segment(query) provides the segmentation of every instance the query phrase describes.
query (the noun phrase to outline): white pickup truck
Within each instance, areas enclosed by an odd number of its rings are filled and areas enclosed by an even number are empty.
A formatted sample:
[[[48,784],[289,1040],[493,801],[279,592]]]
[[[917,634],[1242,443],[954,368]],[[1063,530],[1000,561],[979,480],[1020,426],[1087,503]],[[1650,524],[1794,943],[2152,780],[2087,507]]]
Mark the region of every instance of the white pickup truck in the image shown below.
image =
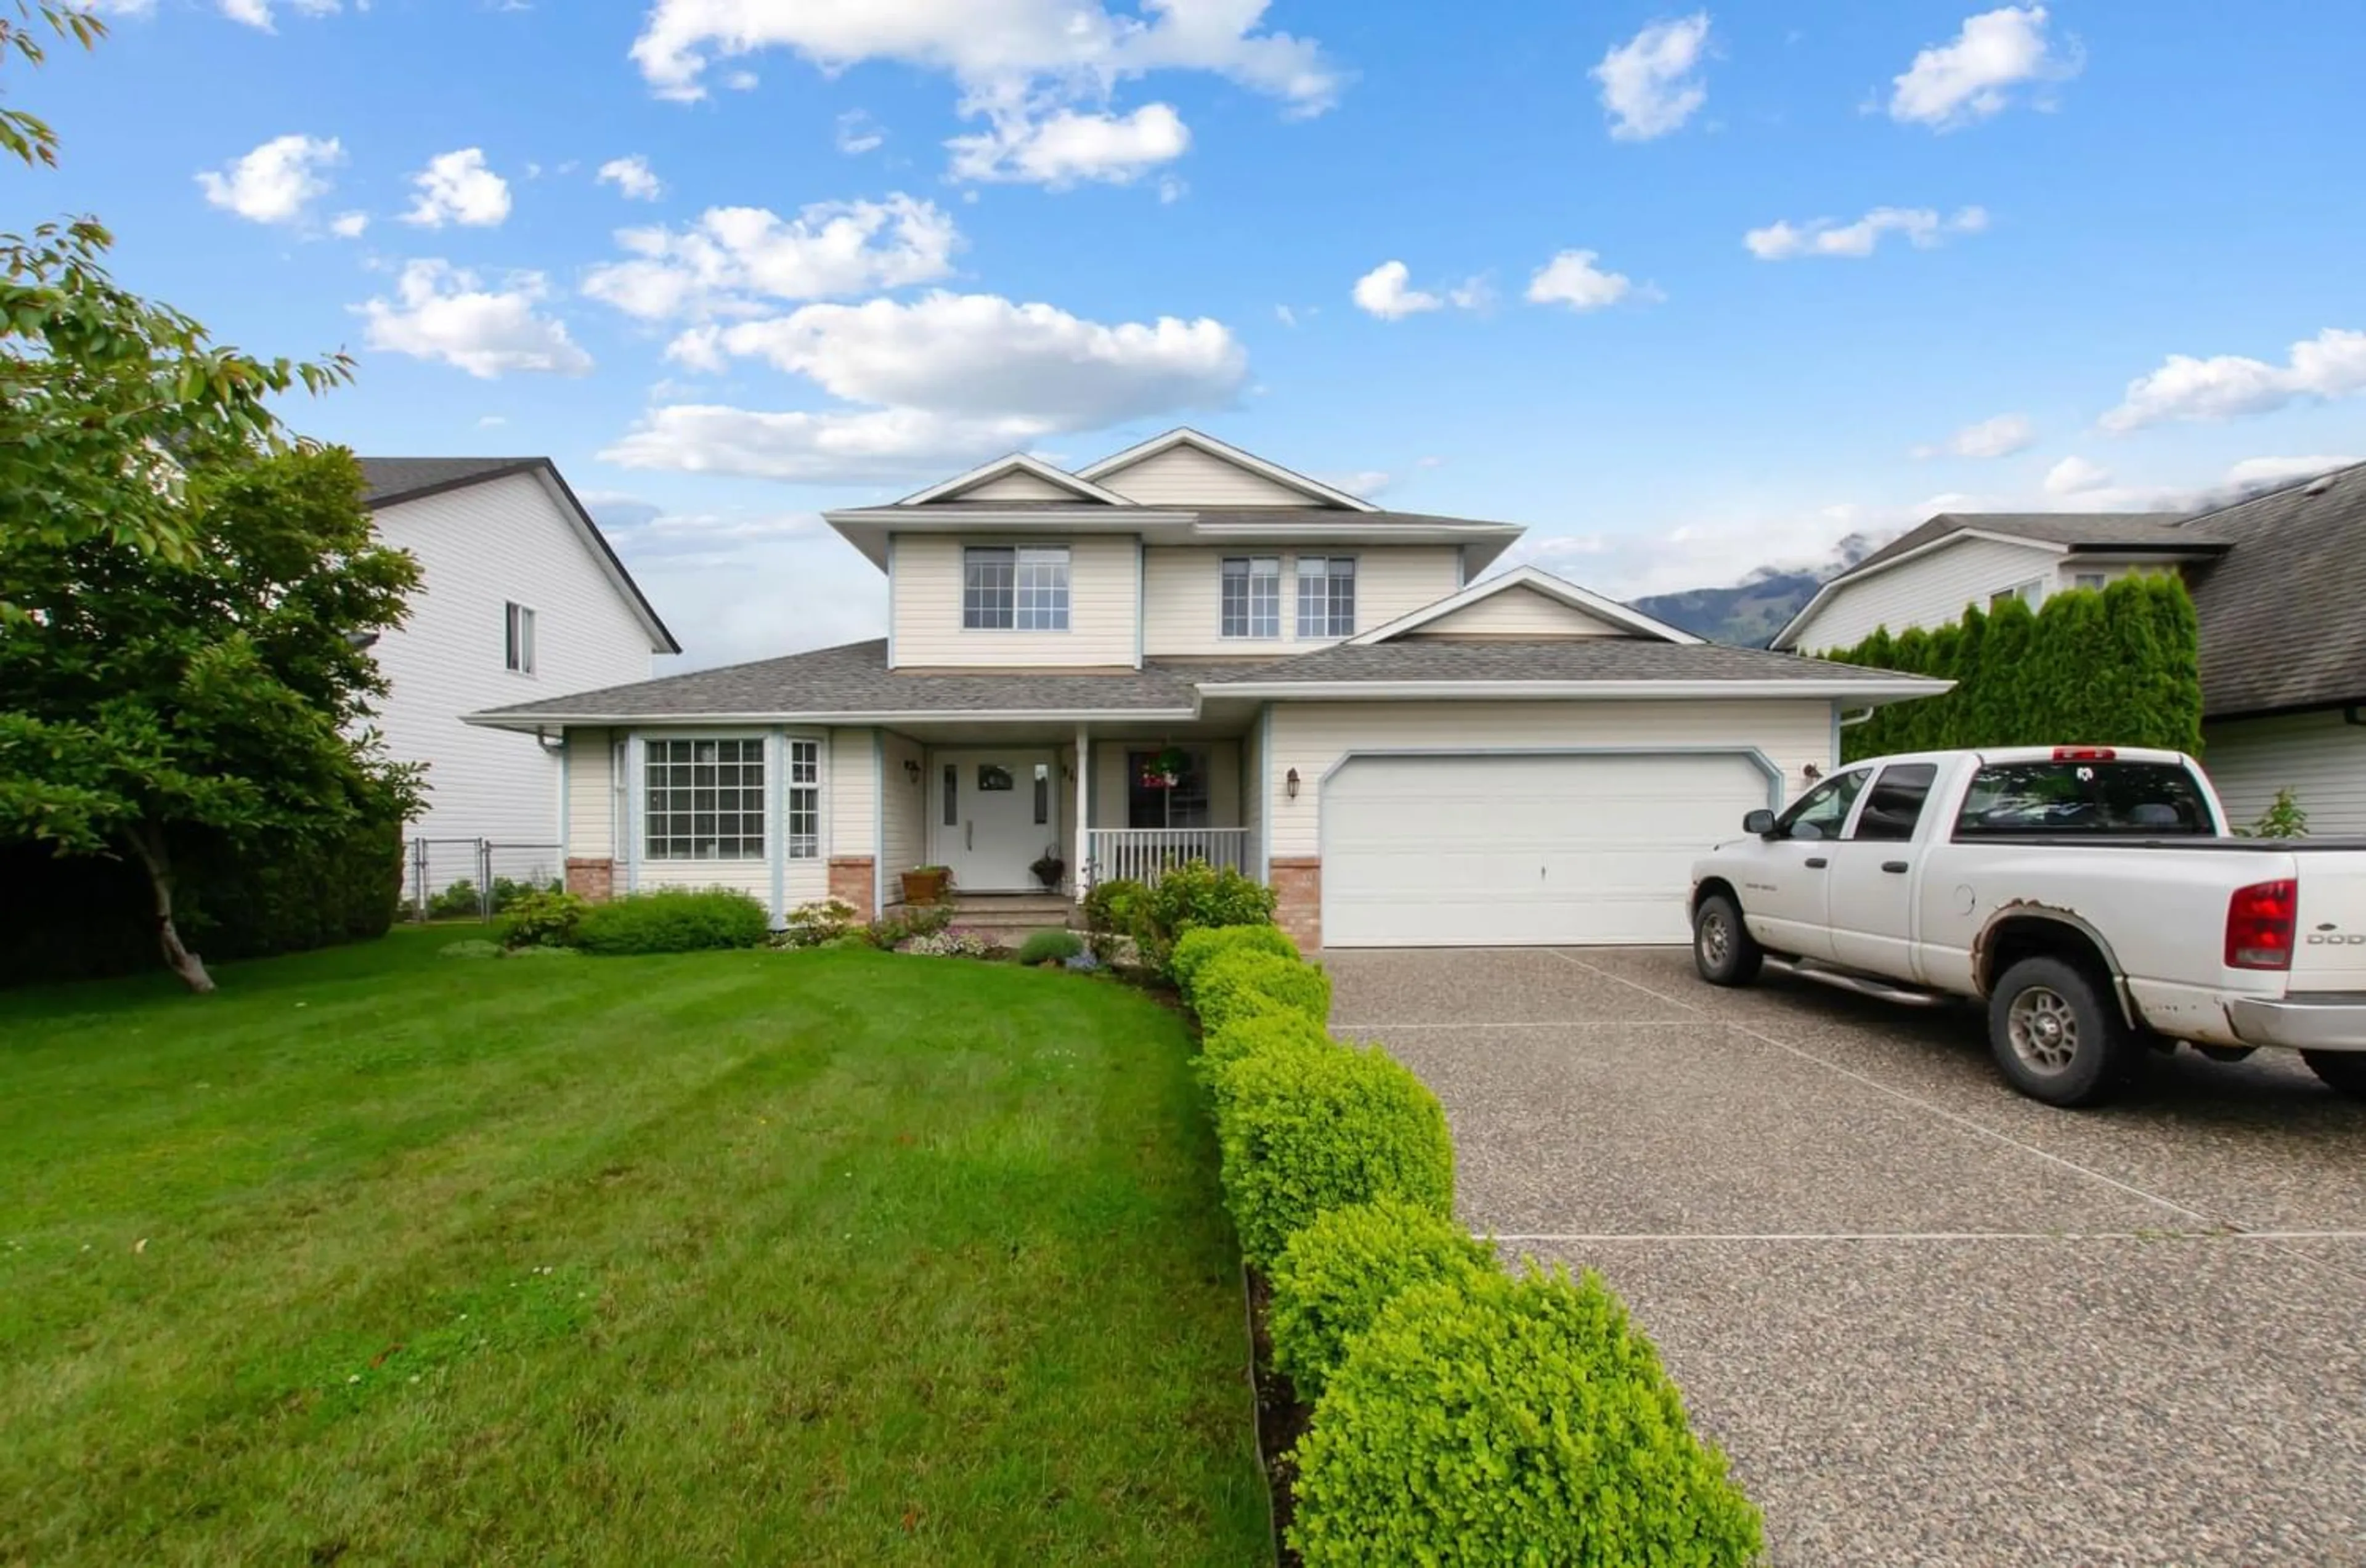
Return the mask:
[[[1930,1005],[1958,998],[1986,1000],[1991,1049],[2005,1077],[2022,1092],[2057,1106],[2097,1104],[2126,1079],[2148,1047],[2172,1049],[2180,1040],[2227,1061],[2263,1047],[2295,1049],[2321,1079],[2343,1094],[2366,1098],[2366,840],[2266,840],[2230,836],[2216,795],[2193,760],[2172,751],[2061,746],[1875,758],[1832,773],[1783,812],[1752,811],[1743,832],[1695,864],[1691,902],[1696,969],[1712,985],[1748,985],[1764,967],[1902,1002]]]

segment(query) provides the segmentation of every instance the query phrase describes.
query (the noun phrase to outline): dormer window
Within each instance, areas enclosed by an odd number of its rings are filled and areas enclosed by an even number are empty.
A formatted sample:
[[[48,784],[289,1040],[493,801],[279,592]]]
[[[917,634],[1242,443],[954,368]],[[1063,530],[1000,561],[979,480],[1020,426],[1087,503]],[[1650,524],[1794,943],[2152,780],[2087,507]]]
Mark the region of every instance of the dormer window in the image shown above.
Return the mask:
[[[1356,560],[1350,557],[1299,557],[1297,562],[1297,634],[1301,638],[1351,637],[1356,632]]]
[[[1276,558],[1226,558],[1222,563],[1221,636],[1226,638],[1278,638],[1279,635],[1280,561]]]
[[[969,547],[964,551],[963,629],[1012,629],[1025,631],[1066,631],[1070,626],[1069,553],[1065,547]]]

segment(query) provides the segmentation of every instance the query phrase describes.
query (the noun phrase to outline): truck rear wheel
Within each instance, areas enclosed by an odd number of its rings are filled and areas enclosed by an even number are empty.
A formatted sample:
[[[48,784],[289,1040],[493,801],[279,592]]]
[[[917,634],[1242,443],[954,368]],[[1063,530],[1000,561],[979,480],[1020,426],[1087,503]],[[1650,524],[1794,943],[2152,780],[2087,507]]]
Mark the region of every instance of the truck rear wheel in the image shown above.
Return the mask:
[[[2068,1108],[2099,1104],[2116,1091],[2130,1074],[2139,1055],[2135,1038],[2102,985],[2088,972],[2059,958],[2038,956],[2013,964],[1992,991],[1989,1008],[1991,1050],[2006,1079],[2023,1093],[2046,1103]]]
[[[1694,914],[1694,954],[1698,974],[1710,984],[1725,987],[1746,987],[1757,978],[1763,962],[1764,953],[1748,931],[1737,902],[1727,893],[1712,893],[1701,899]]]
[[[2366,1052],[2304,1051],[2300,1053],[2304,1061],[2323,1082],[2337,1091],[2351,1098],[2366,1100]]]

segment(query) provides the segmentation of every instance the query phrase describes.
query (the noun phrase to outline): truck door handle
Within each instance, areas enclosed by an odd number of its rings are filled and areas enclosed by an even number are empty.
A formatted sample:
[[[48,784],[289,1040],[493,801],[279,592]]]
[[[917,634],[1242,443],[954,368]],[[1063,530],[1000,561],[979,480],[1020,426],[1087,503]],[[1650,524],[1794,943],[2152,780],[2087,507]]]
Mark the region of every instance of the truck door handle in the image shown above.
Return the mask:
[[[965,822],[964,826],[965,829],[964,847],[965,852],[974,851],[974,830],[975,827],[974,818]]]
[[[1904,874],[1909,871],[1909,863],[1902,861],[1884,862],[1880,869],[1887,874]]]
[[[1808,869],[1821,869],[1826,867],[1829,863],[1826,857],[1809,857],[1804,863]]]

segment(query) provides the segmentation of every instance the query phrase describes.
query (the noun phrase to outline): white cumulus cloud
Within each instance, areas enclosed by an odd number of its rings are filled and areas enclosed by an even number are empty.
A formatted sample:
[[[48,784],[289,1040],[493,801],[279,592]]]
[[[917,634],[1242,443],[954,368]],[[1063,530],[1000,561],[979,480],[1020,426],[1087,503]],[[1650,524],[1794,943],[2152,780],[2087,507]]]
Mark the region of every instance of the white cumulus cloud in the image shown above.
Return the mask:
[[[948,140],[953,178],[961,180],[1037,183],[1056,190],[1087,181],[1122,184],[1183,155],[1191,142],[1189,130],[1172,106],[1154,102],[1126,115],[1062,108],[1036,118],[1023,112],[995,116],[989,130]]]
[[[1820,218],[1796,224],[1786,220],[1745,233],[1743,244],[1759,260],[1776,261],[1815,256],[1861,258],[1873,254],[1884,234],[1901,233],[1915,248],[1933,248],[1951,235],[1982,232],[1989,221],[1984,208],[1965,207],[1947,218],[1932,209],[1876,208],[1851,224]]]
[[[327,172],[345,160],[340,141],[290,133],[266,141],[219,170],[201,171],[196,177],[208,203],[260,223],[294,223],[305,218],[310,203],[332,189]]]
[[[266,32],[276,30],[271,0],[220,0],[219,9],[225,17]],[[293,8],[300,14],[316,17],[331,14],[341,9],[341,0],[293,0]],[[153,10],[153,0],[137,0],[132,4],[115,4],[104,8],[128,14],[148,14]],[[359,7],[366,10],[366,0]]]
[[[1628,276],[1597,267],[1598,254],[1589,250],[1563,250],[1533,274],[1525,296],[1530,303],[1563,305],[1573,310],[1583,311],[1609,307],[1636,294],[1635,287]]]
[[[594,267],[585,279],[584,293],[638,317],[654,320],[753,313],[766,308],[760,301],[796,301],[828,298],[935,281],[947,276],[962,239],[952,219],[933,204],[897,192],[883,200],[814,204],[791,220],[758,208],[716,208],[682,230],[659,226],[621,231],[617,240],[634,257]]]
[[[1968,17],[1953,41],[1921,50],[1908,70],[1896,77],[1887,112],[1895,120],[1948,130],[1993,116],[2011,104],[2013,89],[2031,84],[2058,80],[2076,74],[2083,62],[2075,41],[2056,49],[2047,35],[2048,12],[2043,5],[2004,7]]]
[[[1370,315],[1388,321],[1397,321],[1413,314],[1439,310],[1447,303],[1441,295],[1409,288],[1409,267],[1402,261],[1390,259],[1358,279],[1350,293],[1355,304]]]
[[[2222,355],[2205,359],[2171,354],[2158,368],[2130,382],[2121,404],[2102,415],[2103,429],[2120,434],[2170,421],[2218,421],[2270,412],[2304,399],[2332,400],[2366,392],[2366,332],[2327,328],[2313,338],[2293,344],[2283,365],[2245,356]]]
[[[655,201],[662,196],[664,186],[644,155],[633,155],[614,159],[603,164],[597,172],[597,182],[615,185],[622,195],[628,199]]]
[[[1616,140],[1648,141],[1676,130],[1706,102],[1707,91],[1696,73],[1707,47],[1710,28],[1709,15],[1705,10],[1688,17],[1648,25],[1630,40],[1612,48],[1589,73],[1600,85],[1601,101],[1610,118],[1610,133]]]
[[[477,147],[437,154],[411,179],[419,193],[411,210],[403,216],[406,222],[427,227],[441,227],[447,223],[481,227],[497,226],[506,220],[513,207],[508,182],[489,168],[484,152]]]
[[[852,157],[872,151],[884,143],[885,135],[867,111],[856,109],[839,114],[835,123],[835,146],[841,152]]]
[[[329,224],[331,231],[339,238],[358,238],[369,227],[370,218],[366,211],[353,210],[338,214]]]
[[[2062,497],[2097,491],[2112,484],[2113,477],[2108,469],[2086,458],[2074,455],[2062,459],[2049,468],[2043,482],[2045,492],[2051,497]]]
[[[2037,439],[2034,423],[2024,413],[2005,413],[1965,426],[1941,443],[1914,448],[1911,455],[1919,459],[1950,456],[1977,458],[2001,458],[2027,449]]]
[[[356,309],[366,321],[366,340],[371,347],[455,366],[481,379],[520,371],[580,376],[592,368],[592,357],[571,340],[563,322],[535,313],[548,293],[546,279],[537,272],[513,273],[500,288],[486,288],[476,275],[437,258],[409,262],[399,275],[394,302],[374,298]]]

